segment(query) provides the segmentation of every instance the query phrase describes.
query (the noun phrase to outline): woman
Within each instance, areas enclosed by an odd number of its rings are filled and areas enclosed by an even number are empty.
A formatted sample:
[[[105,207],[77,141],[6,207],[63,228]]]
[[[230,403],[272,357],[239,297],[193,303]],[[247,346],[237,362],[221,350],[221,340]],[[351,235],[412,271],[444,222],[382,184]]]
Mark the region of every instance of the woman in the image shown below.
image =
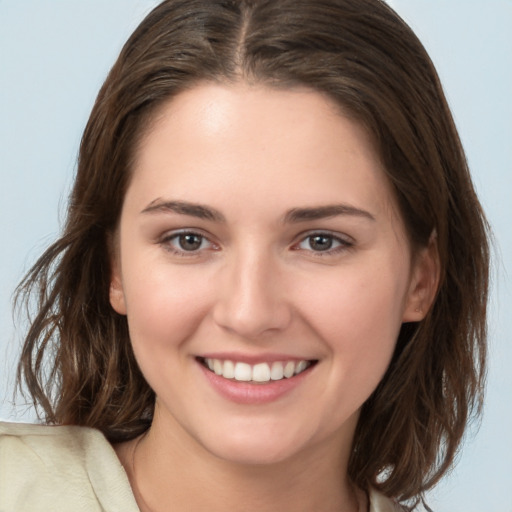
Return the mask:
[[[398,502],[414,506],[450,467],[470,413],[478,409],[485,366],[485,320],[488,256],[485,220],[472,186],[464,155],[433,66],[417,38],[389,7],[377,0],[285,1],[171,1],[161,3],[130,37],[99,94],[82,141],[77,174],[63,236],[46,251],[22,284],[22,294],[39,293],[39,308],[27,336],[19,371],[36,403],[45,410],[45,423],[62,427],[3,426],[0,447],[2,474],[0,504],[10,510],[256,510],[383,511],[399,509]],[[50,357],[50,373],[42,364]]]

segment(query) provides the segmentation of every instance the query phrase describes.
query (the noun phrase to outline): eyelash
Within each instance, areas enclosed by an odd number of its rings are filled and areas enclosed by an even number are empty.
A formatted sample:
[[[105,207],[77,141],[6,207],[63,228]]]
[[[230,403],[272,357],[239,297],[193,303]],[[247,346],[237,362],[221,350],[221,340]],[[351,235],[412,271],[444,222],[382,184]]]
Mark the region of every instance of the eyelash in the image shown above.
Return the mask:
[[[204,242],[208,242],[213,250],[217,250],[218,246],[209,240],[208,237],[201,233],[193,230],[180,230],[182,231],[174,232],[163,237],[158,243],[174,255],[185,257],[191,257],[198,256],[204,248],[201,247]],[[199,237],[201,240],[201,246],[196,250],[192,250],[188,251],[174,246],[172,242],[176,240],[179,243],[181,237],[185,237],[188,236]]]
[[[323,257],[334,256],[350,249],[354,246],[354,242],[352,241],[327,231],[314,231],[316,232],[311,232],[301,235],[301,239],[291,248],[294,250],[303,250],[309,252],[315,257]],[[305,249],[298,247],[303,243],[307,243],[311,244],[311,242],[315,237],[327,239],[333,244],[337,243],[338,244],[335,248],[330,247],[322,251],[316,251],[312,249]]]
[[[354,246],[354,242],[341,237],[329,232],[323,231],[302,234],[300,240],[290,248],[295,251],[304,251],[308,252],[315,257],[322,257],[333,256],[350,249]],[[218,246],[201,233],[193,230],[181,230],[183,231],[174,232],[163,237],[159,242],[165,249],[175,255],[183,257],[194,257],[200,255],[205,248],[201,246],[206,242],[211,246],[205,249],[218,250]],[[180,238],[185,236],[200,237],[200,245],[197,249],[188,251],[184,249],[174,246],[173,241],[180,242]],[[327,239],[331,244],[338,244],[334,248],[329,247],[325,250],[320,250],[316,251],[311,248],[309,249],[300,247],[301,244],[311,242],[315,237]]]

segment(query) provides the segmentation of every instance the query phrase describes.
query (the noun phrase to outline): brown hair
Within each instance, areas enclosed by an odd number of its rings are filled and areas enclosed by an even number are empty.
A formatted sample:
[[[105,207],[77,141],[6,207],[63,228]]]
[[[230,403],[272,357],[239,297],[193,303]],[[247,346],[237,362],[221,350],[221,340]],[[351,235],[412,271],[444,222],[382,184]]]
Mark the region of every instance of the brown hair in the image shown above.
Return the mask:
[[[359,487],[375,486],[388,495],[405,500],[419,496],[442,476],[452,463],[471,412],[479,412],[485,368],[486,312],[488,277],[487,225],[471,181],[462,147],[433,65],[417,37],[390,7],[378,0],[167,0],[153,10],[130,37],[98,95],[81,143],[78,168],[63,236],[43,254],[19,287],[19,299],[38,298],[37,310],[26,338],[19,370],[19,382],[24,379],[34,403],[42,408],[47,423],[86,425],[100,429],[113,442],[133,438],[149,427],[155,396],[141,375],[131,349],[126,318],[115,313],[109,303],[110,272],[108,242],[117,225],[138,142],[159,104],[201,81],[262,83],[272,87],[305,86],[326,94],[369,129],[390,181],[414,249],[427,246],[431,234],[436,232],[442,273],[436,301],[423,322],[403,324],[392,362],[382,382],[363,406],[348,472]]]

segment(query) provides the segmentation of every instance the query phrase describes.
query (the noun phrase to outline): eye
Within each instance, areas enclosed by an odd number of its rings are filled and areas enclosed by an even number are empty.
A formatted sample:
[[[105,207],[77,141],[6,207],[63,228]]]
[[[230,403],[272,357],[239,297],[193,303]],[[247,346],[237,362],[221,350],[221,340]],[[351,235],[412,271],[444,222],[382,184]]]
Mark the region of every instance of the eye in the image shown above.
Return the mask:
[[[331,254],[339,252],[352,246],[353,243],[338,236],[332,235],[334,234],[319,232],[321,233],[313,233],[302,239],[296,246],[297,249],[302,250],[311,251],[317,253],[324,253]]]
[[[171,234],[162,239],[160,243],[168,250],[179,255],[194,255],[204,250],[217,248],[208,238],[199,233],[191,231],[182,231],[177,233]]]
[[[184,233],[176,236],[175,238],[179,248],[185,251],[195,251],[201,248],[205,240],[204,237],[195,233]]]

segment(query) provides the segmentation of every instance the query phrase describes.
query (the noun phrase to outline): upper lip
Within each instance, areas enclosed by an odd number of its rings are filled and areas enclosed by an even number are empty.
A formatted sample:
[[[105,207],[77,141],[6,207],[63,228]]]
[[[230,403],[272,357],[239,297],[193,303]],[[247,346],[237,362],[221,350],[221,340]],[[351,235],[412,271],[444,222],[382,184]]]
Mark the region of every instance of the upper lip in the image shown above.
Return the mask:
[[[304,360],[307,361],[315,361],[316,358],[304,357],[293,355],[276,353],[246,354],[235,352],[211,352],[198,355],[197,357],[203,359],[229,360],[235,362],[243,362],[252,365],[263,363],[267,363],[288,361],[292,361],[296,362]]]

